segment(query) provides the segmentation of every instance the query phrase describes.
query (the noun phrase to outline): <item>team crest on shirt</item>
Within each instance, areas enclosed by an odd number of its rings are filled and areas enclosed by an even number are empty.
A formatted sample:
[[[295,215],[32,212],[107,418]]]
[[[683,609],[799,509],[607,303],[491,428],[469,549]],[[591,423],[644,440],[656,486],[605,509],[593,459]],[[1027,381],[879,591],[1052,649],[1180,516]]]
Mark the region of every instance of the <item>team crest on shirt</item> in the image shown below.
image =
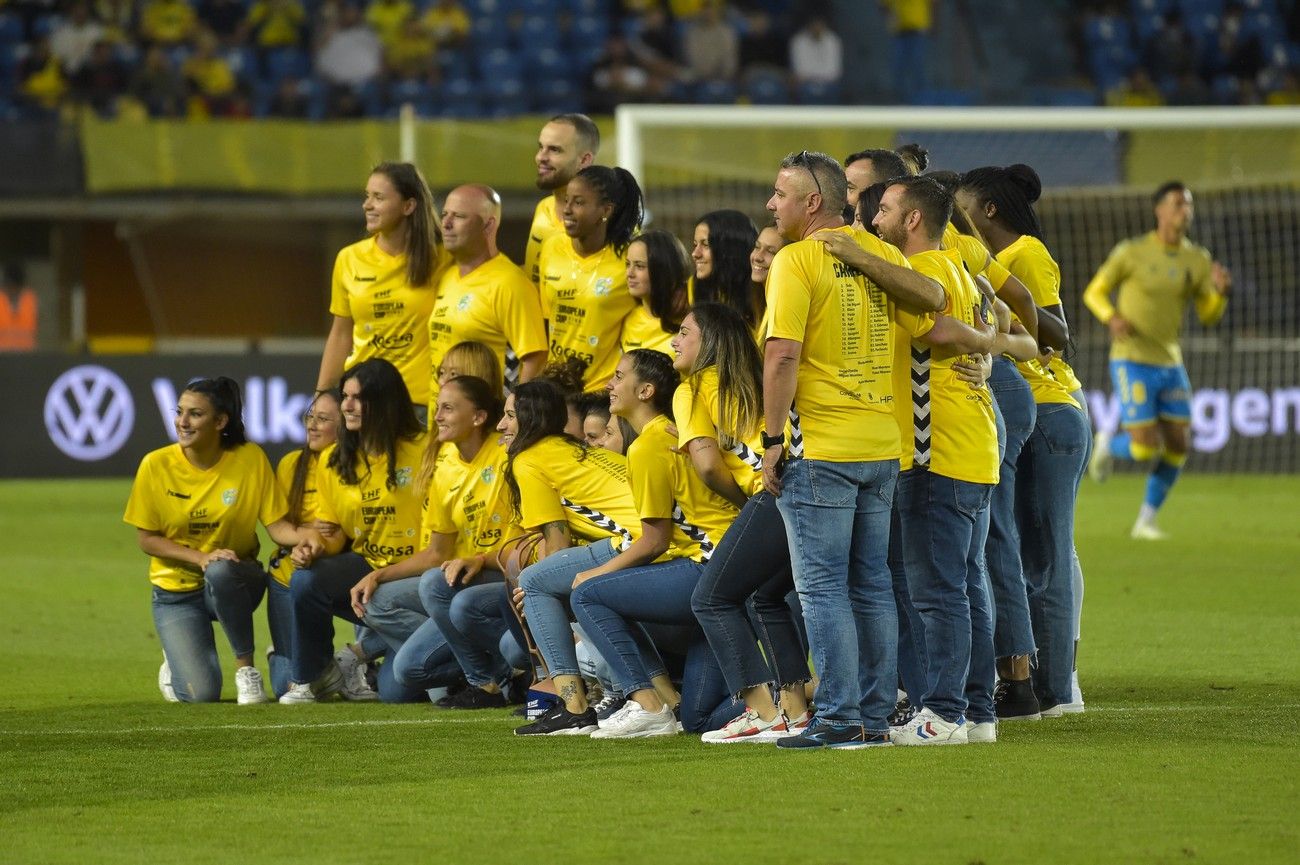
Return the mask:
[[[466,294],[459,299],[457,306],[458,311],[463,312],[468,310],[472,301],[472,297],[470,294]]]
[[[484,484],[490,485],[493,481],[495,477],[494,467],[488,466],[483,469],[480,475],[481,482]]]
[[[599,339],[597,335],[592,335],[587,338],[587,342],[593,347],[598,345]]]
[[[237,488],[229,488],[222,492],[222,501],[227,506],[233,506],[237,500],[238,496],[238,492]]]
[[[395,473],[396,487],[403,488],[409,486],[412,480],[413,472],[412,467],[399,467]]]
[[[593,292],[596,296],[601,297],[608,295],[612,291],[613,281],[611,277],[601,277],[595,280],[593,288]]]

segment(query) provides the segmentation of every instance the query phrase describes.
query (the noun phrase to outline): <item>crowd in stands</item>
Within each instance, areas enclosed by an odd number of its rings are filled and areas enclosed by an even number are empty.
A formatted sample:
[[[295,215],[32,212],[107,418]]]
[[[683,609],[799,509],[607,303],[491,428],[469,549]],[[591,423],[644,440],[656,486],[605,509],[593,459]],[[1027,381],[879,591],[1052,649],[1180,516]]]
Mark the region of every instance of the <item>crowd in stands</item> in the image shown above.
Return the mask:
[[[1079,27],[1087,70],[1103,93],[1106,105],[1131,106],[1243,104],[1300,105],[1300,6],[1287,0],[1107,0],[1089,3]]]

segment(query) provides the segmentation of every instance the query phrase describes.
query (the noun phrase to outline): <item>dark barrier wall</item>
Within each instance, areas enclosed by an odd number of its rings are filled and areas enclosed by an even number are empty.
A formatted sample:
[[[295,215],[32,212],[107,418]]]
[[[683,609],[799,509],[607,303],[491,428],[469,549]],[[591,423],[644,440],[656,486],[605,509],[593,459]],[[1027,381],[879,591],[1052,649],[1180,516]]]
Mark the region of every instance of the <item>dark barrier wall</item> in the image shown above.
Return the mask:
[[[174,440],[172,417],[178,394],[190,379],[225,374],[240,383],[245,401],[244,421],[250,438],[262,444],[273,461],[303,441],[302,416],[309,404],[320,361],[312,356],[218,355],[92,357],[40,354],[0,356],[0,383],[20,410],[0,426],[0,477],[132,476],[143,455]]]
[[[192,377],[226,374],[240,382],[245,398],[245,421],[250,437],[264,446],[273,460],[302,441],[301,417],[308,404],[320,361],[313,356],[183,356],[71,357],[60,355],[27,355],[0,358],[0,385],[19,411],[0,426],[0,477],[131,476],[143,454],[172,440],[171,417],[178,393]],[[1192,413],[1193,471],[1295,472],[1300,469],[1300,378],[1295,352],[1281,352],[1266,364],[1253,352],[1192,352],[1187,359],[1194,386]],[[1104,375],[1104,355],[1082,365],[1094,424],[1113,430],[1119,413]]]

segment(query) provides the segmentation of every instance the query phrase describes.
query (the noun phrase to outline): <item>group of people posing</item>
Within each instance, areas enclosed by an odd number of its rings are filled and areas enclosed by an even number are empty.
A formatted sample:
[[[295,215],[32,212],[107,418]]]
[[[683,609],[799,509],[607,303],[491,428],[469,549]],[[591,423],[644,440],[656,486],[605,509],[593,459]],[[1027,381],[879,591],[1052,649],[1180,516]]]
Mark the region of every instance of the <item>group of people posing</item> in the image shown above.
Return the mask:
[[[1080,384],[1061,354],[1070,340],[1059,299],[1060,277],[1033,212],[1040,181],[1025,165],[926,175],[923,149],[861,151],[844,162],[807,150],[782,160],[762,231],[738,210],[706,213],[687,247],[665,230],[642,230],[643,194],[629,172],[595,164],[600,135],[585,115],[559,115],[541,130],[537,185],[551,193],[538,204],[522,269],[496,250],[501,201],[490,187],[471,183],[449,192],[440,218],[415,166],[385,162],[370,175],[363,204],[368,238],[340,251],[333,274],[330,329],[303,446],[276,469],[243,432],[239,388],[227,378],[194,380],[178,397],[175,443],[145,456],[125,512],[150,560],[154,618],[165,655],[158,682],[168,700],[217,701],[223,681],[211,622],[218,621],[234,653],[238,703],[269,701],[254,653],[253,612],[266,595],[270,689],[282,704],[325,699],[422,701],[462,710],[518,704],[537,675],[549,677],[556,699],[515,734],[636,738],[696,731],[708,743],[773,742],[784,749],[995,742],[998,722],[1084,711],[1075,664],[1084,583],[1073,541],[1075,501],[1092,437]],[[265,568],[258,559],[257,522],[278,546]],[[335,650],[334,619],[351,622],[354,638]]]

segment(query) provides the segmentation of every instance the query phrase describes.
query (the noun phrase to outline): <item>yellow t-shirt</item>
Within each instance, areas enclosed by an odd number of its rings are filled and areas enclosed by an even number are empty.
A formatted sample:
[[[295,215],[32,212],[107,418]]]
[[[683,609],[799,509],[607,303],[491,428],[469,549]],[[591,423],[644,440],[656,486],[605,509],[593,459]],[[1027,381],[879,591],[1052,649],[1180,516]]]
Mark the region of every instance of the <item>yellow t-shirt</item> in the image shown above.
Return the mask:
[[[486,441],[472,460],[465,463],[454,445],[444,445],[442,458],[437,466],[425,509],[422,533],[423,543],[427,546],[432,533],[457,535],[452,558],[465,558],[484,554],[491,560],[503,542],[521,534],[512,517],[508,487],[505,480],[506,452],[494,434]]]
[[[247,23],[255,32],[255,41],[257,45],[266,48],[297,45],[299,40],[299,31],[306,19],[305,10],[296,0],[281,0],[277,2],[257,1],[249,9]]]
[[[565,521],[574,538],[589,542],[611,539],[617,549],[626,549],[640,534],[640,521],[628,482],[627,461],[622,455],[599,448],[587,449],[560,436],[550,436],[515,457],[513,471],[521,495],[520,524],[527,529],[535,529],[552,522]]]
[[[893,32],[906,32],[913,31],[928,32],[933,24],[931,4],[934,0],[885,0],[893,15]]]
[[[139,466],[125,510],[123,521],[138,528],[157,532],[173,542],[203,552],[230,548],[244,561],[256,558],[259,547],[256,531],[256,523],[270,524],[284,517],[288,508],[265,453],[257,444],[247,443],[225,451],[215,466],[202,471],[191,464],[177,443],[147,453]],[[203,574],[196,566],[169,558],[150,557],[149,581],[164,590],[175,592],[193,591],[203,586]]]
[[[663,328],[661,320],[653,315],[643,304],[638,303],[624,320],[620,341],[623,352],[641,348],[659,351],[671,357],[672,353],[671,342],[676,332],[666,332]]]
[[[466,12],[457,5],[446,9],[441,8],[436,5],[431,5],[421,19],[421,27],[439,42],[465,37],[471,31],[471,21]]]
[[[899,395],[897,416],[904,449],[904,463],[919,467],[925,466],[938,475],[972,483],[997,484],[1000,462],[992,394],[986,385],[975,388],[957,378],[951,369],[954,362],[966,356],[900,337],[894,370],[895,389]],[[908,258],[914,270],[937,281],[945,291],[944,314],[972,326],[982,320],[982,297],[962,264],[961,254],[958,250],[926,251]]]
[[[689,458],[678,450],[677,441],[668,430],[670,421],[666,415],[660,415],[645,425],[628,450],[628,468],[634,501],[642,519],[672,519],[673,527],[669,549],[660,560],[688,557],[698,562],[708,561],[717,543],[738,514],[738,509],[712,491],[697,474]]]
[[[591,255],[583,257],[575,252],[570,238],[563,233],[550,237],[543,245],[539,258],[542,281],[540,290],[542,310],[550,325],[550,359],[559,362],[575,357],[587,363],[584,379],[584,390],[603,388],[612,377],[621,354],[620,337],[624,320],[639,303],[628,293],[626,281],[626,264],[610,245]]]
[[[193,58],[185,62],[183,70],[185,75],[204,96],[221,97],[234,92],[236,85],[235,77],[228,63],[219,56],[205,59]]]
[[[498,255],[463,276],[454,262],[444,270],[437,289],[436,300],[428,325],[432,374],[430,393],[437,393],[437,368],[448,349],[462,341],[478,341],[492,349],[504,370],[507,343],[519,357],[546,350],[548,346],[540,303],[536,291],[522,270],[503,254]]]
[[[896,321],[912,336],[929,331],[933,321],[897,308],[882,289],[857,270],[839,261],[819,241],[803,240],[785,246],[776,254],[769,276],[770,323],[767,339],[780,338],[802,342],[788,448],[793,456],[833,462],[897,459],[902,454],[898,425],[894,417],[895,394],[892,373],[896,338],[893,325]],[[850,234],[861,247],[890,262],[907,268],[908,263],[897,248],[868,233],[845,226],[834,230]]]
[[[391,46],[400,35],[404,22],[415,14],[415,7],[407,0],[372,0],[365,13],[365,21],[376,33],[385,46]]]
[[[391,256],[380,249],[374,236],[343,248],[337,255],[332,277],[330,314],[353,319],[353,348],[345,363],[345,369],[373,357],[381,357],[393,363],[401,374],[416,405],[428,403],[430,374],[428,322],[436,296],[434,289],[448,260],[446,250],[438,248],[430,286],[412,287],[406,281],[406,254]]]
[[[316,475],[320,453],[310,451],[308,456],[310,463],[306,474],[301,507],[300,524],[310,523],[316,519],[319,495],[316,486]],[[277,465],[275,474],[278,485],[286,500],[286,516],[288,516],[288,499],[292,488],[294,474],[303,452],[299,449],[286,454]],[[271,575],[284,586],[288,586],[293,572],[296,568],[289,557],[290,550],[280,547],[271,558],[268,569]]]
[[[558,234],[564,234],[562,221],[558,213],[558,202],[553,194],[547,196],[537,203],[530,229],[525,255],[524,270],[535,285],[540,285],[540,253],[543,243],[549,238]]]
[[[995,292],[1001,289],[1010,275],[1006,268],[990,255],[986,247],[979,238],[969,235],[961,234],[951,222],[945,228],[942,240],[942,249],[958,249],[965,268],[972,276],[984,274]]]
[[[1061,304],[1059,267],[1040,240],[1029,235],[1022,235],[996,255],[996,259],[1023,283],[1030,292],[1037,306],[1047,308]],[[1056,355],[1046,368],[1037,359],[1016,364],[1030,386],[1037,403],[1066,403],[1078,406],[1071,394],[1082,387],[1068,363]]]
[[[196,15],[193,8],[183,0],[155,0],[145,6],[141,14],[141,33],[150,40],[170,45],[184,40],[189,36],[195,25]]]
[[[710,366],[680,384],[674,393],[673,411],[678,433],[678,446],[685,452],[689,444],[697,438],[707,438],[717,441],[724,465],[742,491],[751,496],[762,489],[762,461],[761,430],[755,429],[738,441],[722,434],[720,427],[719,377],[716,366]]]
[[[1100,319],[1109,319],[1099,313],[1098,295],[1109,311],[1111,293],[1118,289],[1117,310],[1134,328],[1131,336],[1112,340],[1110,355],[1111,360],[1125,360],[1157,366],[1177,366],[1183,363],[1179,339],[1185,309],[1189,301],[1194,301],[1202,320],[1216,321],[1226,307],[1226,299],[1218,293],[1211,279],[1212,258],[1208,250],[1184,238],[1178,247],[1167,247],[1153,231],[1143,236],[1123,241],[1114,248],[1085,291],[1085,300]]]
[[[414,488],[414,478],[419,469],[428,434],[422,433],[413,439],[399,441],[396,455],[396,486],[388,489],[388,459],[383,455],[366,457],[357,454],[357,485],[345,485],[337,472],[329,467],[328,462],[337,445],[332,445],[323,452],[317,467],[318,519],[339,525],[352,542],[352,550],[363,556],[374,570],[394,564],[414,555],[422,520],[422,502]]]

